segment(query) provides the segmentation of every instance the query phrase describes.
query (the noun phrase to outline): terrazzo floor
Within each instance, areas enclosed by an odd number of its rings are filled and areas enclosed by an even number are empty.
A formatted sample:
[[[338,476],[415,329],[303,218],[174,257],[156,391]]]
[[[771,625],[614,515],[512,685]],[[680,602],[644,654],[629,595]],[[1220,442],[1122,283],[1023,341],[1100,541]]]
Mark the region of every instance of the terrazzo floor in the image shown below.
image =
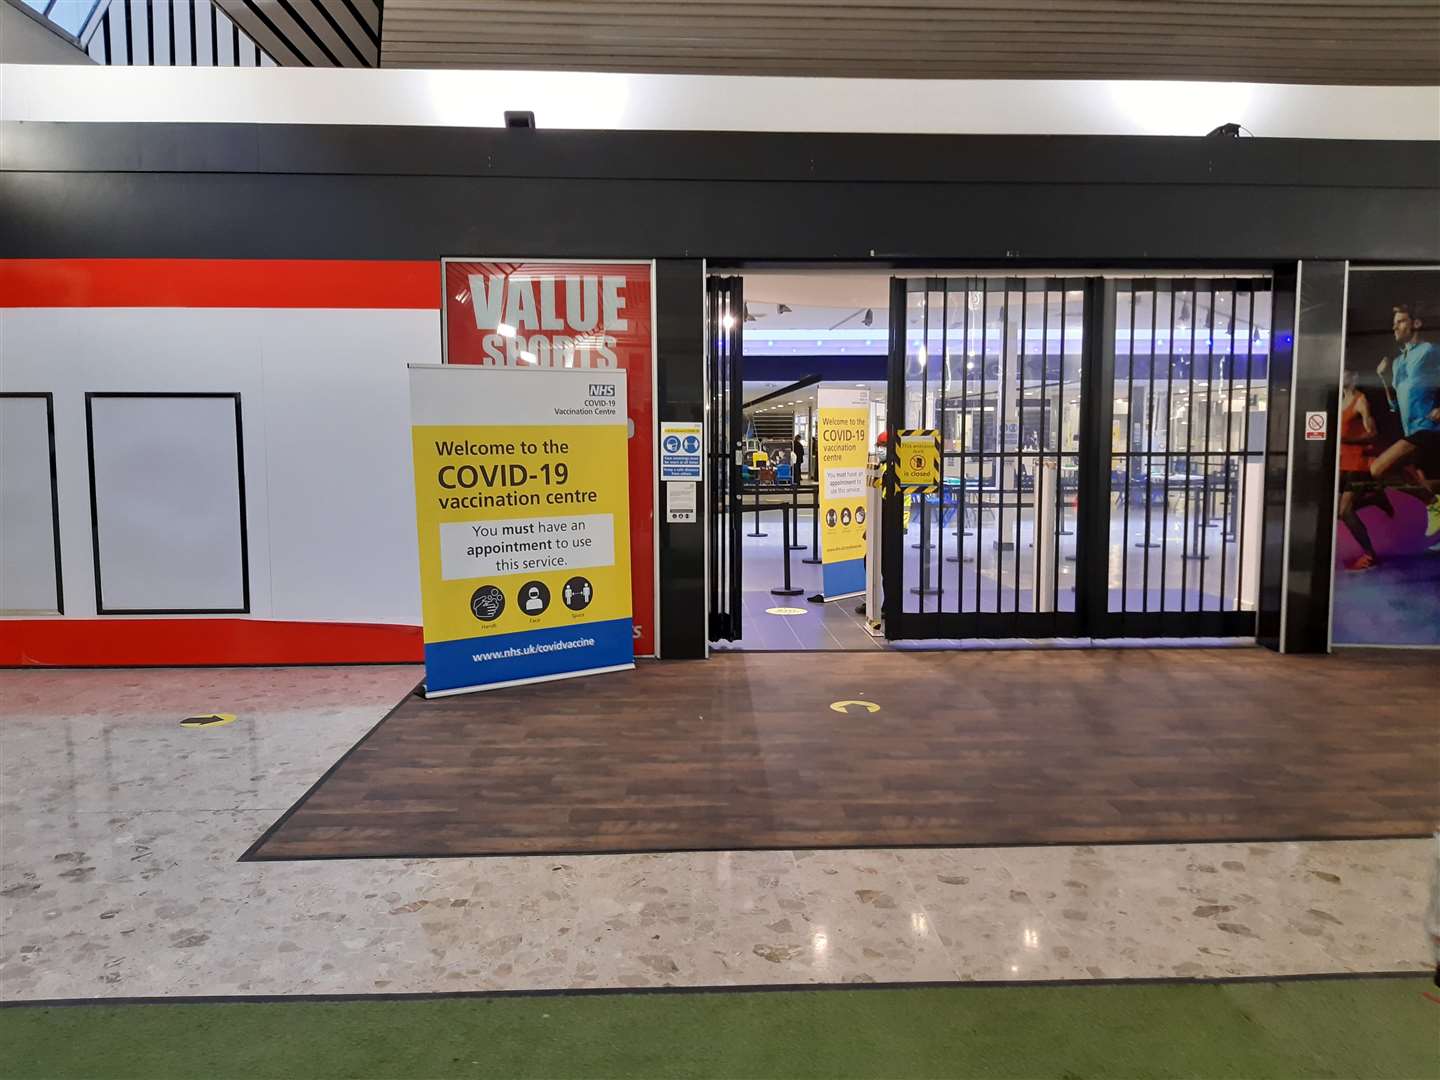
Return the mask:
[[[610,856],[237,863],[240,854],[420,678],[414,667],[0,672],[0,996],[6,1001],[196,995],[348,994],[595,987],[1231,976],[1424,970],[1428,953],[1421,925],[1435,845],[1427,840],[1125,846],[685,853]],[[213,729],[183,730],[178,719],[200,711],[234,712],[238,722]]]

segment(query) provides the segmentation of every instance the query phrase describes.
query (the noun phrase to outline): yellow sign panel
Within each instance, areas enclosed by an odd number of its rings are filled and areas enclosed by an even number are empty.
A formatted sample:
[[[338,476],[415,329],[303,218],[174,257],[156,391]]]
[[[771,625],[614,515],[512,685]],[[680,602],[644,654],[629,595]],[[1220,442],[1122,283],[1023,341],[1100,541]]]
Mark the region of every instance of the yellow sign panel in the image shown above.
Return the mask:
[[[896,481],[902,488],[934,488],[940,484],[940,432],[936,429],[899,429],[897,433],[897,454]]]
[[[867,516],[865,475],[868,456],[869,404],[868,392],[822,388],[818,395],[817,421],[823,592],[827,597],[856,593],[864,588],[865,529]]]
[[[412,428],[419,529],[426,541],[420,548],[425,643],[498,636],[539,629],[631,617],[631,605],[626,448],[623,431],[597,425],[573,427],[418,425]],[[477,464],[453,451],[468,444],[501,447],[504,451]],[[504,484],[482,490],[498,492],[478,506],[472,476],[482,480],[499,475]],[[590,586],[589,597],[565,596],[565,584],[577,578],[576,587]],[[487,585],[496,588],[493,598],[482,591]]]

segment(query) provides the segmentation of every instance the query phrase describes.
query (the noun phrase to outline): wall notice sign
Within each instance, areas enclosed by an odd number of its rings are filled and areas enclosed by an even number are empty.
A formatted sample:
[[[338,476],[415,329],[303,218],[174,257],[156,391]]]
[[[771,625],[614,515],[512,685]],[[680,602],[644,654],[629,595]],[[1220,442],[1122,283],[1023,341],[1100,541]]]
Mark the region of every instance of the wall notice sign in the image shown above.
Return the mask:
[[[413,455],[427,697],[633,667],[633,641],[626,405],[627,373],[621,370],[552,369],[537,371],[458,365],[412,365],[410,369]]]
[[[699,422],[661,421],[660,477],[662,481],[697,481],[701,479],[702,428]]]
[[[697,521],[697,483],[693,481],[668,481],[665,486],[667,523],[689,523]]]
[[[1323,411],[1310,411],[1305,414],[1305,440],[1310,441],[1323,441],[1327,439],[1328,433],[1328,414]]]

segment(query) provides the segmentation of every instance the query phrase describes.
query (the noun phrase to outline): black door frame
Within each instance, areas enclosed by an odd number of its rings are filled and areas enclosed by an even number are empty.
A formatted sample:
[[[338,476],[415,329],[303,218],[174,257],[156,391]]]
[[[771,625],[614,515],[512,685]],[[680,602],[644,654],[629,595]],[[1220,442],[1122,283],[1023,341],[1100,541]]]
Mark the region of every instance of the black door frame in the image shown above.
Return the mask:
[[[740,480],[740,454],[743,449],[743,282],[740,276],[714,276],[706,278],[707,414],[706,431],[709,505],[707,515],[709,640],[738,640],[742,635],[743,593],[743,548],[741,534],[742,510]]]

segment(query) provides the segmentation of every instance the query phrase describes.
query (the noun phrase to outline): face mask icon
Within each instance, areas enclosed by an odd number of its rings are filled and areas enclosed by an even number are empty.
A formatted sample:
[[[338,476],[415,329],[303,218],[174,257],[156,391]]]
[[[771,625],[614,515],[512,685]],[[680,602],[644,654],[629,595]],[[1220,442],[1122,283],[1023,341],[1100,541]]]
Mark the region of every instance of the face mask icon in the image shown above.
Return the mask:
[[[531,580],[521,585],[516,594],[516,603],[523,614],[531,616],[537,616],[545,612],[550,605],[551,595],[549,588],[540,580]]]

